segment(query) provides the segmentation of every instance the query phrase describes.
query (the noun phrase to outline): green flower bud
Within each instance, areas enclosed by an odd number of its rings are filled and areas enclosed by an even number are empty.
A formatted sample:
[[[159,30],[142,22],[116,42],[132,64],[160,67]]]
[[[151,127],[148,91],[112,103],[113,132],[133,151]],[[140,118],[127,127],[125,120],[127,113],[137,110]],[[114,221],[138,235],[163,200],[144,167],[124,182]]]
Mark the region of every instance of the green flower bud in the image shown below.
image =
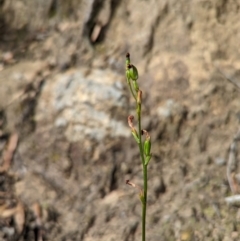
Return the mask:
[[[139,145],[140,141],[140,140],[136,131],[137,130],[135,130],[131,132],[134,138]]]
[[[128,66],[129,70],[130,78],[135,81],[138,79],[138,72],[137,68],[133,65],[129,64]]]
[[[144,143],[144,152],[146,156],[150,156],[151,148],[151,142],[150,137],[146,139]]]
[[[126,72],[126,77],[129,82],[130,78],[131,80],[130,71],[127,67]]]
[[[152,154],[151,154],[145,158],[145,164],[144,162],[145,166],[147,166],[152,156]]]
[[[136,92],[138,92],[139,88],[138,84],[136,80],[131,81],[133,82],[133,86]]]

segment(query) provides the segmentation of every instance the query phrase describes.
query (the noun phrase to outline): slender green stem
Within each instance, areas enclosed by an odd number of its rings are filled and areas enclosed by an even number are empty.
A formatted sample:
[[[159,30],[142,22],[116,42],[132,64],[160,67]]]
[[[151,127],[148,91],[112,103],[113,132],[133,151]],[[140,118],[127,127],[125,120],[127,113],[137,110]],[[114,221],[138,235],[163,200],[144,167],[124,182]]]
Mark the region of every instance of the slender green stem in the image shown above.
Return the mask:
[[[142,205],[142,241],[145,241],[145,236],[146,236],[145,232],[146,228],[146,220],[147,198],[147,165],[143,165],[143,169],[144,183],[144,203]]]
[[[145,229],[146,231],[146,216],[147,198],[147,165],[145,165],[144,151],[143,149],[142,138],[141,117],[141,104],[138,104],[137,108],[138,122],[138,126],[139,140],[140,140],[139,144],[140,156],[141,156],[143,172],[144,186],[143,194],[144,198],[142,204],[142,241],[145,241],[146,234]]]
[[[132,85],[130,82],[131,81],[127,79],[128,84],[132,95],[134,97],[135,101],[137,100],[136,97],[136,95],[133,90]]]

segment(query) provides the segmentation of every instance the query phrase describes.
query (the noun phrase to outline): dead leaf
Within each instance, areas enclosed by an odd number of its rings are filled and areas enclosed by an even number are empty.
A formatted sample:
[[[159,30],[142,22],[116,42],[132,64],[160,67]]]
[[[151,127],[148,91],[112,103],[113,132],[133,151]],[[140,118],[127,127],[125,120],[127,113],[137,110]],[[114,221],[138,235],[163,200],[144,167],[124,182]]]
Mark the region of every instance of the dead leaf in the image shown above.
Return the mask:
[[[18,234],[22,233],[25,223],[25,212],[23,204],[21,202],[17,202],[19,203],[17,204],[14,216],[14,221],[16,228]]]

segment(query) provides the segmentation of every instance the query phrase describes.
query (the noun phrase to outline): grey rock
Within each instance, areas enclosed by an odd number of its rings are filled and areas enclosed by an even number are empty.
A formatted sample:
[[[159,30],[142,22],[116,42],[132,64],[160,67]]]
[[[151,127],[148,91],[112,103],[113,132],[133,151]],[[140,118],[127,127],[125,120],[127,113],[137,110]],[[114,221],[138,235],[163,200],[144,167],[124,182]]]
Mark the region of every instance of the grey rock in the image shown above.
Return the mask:
[[[221,157],[217,157],[214,161],[216,165],[221,166],[225,165],[226,164],[226,160],[225,159]]]
[[[160,117],[165,119],[166,118],[174,117],[173,116],[182,112],[183,111],[183,107],[178,103],[176,102],[172,99],[168,99],[165,104],[164,106],[160,106],[157,110],[157,113],[159,116]]]
[[[54,122],[54,127],[64,127],[65,129],[64,134],[68,140],[73,141],[81,140],[87,137],[100,141],[107,136],[129,136],[129,130],[127,127],[126,123],[123,123],[121,117],[127,116],[126,108],[127,102],[123,84],[121,81],[121,76],[107,70],[94,70],[88,75],[84,74],[87,70],[83,69],[56,75],[52,80],[46,82],[39,100],[36,117],[36,121],[39,123],[46,120],[49,124]]]

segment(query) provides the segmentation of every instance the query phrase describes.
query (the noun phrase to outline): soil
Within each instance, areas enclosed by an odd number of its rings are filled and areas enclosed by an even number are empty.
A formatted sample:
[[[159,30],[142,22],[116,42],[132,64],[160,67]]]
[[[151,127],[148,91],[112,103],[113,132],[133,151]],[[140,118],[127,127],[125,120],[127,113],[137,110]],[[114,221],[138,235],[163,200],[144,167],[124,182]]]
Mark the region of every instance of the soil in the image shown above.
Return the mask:
[[[23,0],[0,1],[0,193],[0,241],[43,241],[97,240],[112,241],[119,240],[130,241],[141,240],[141,205],[137,189],[125,184],[128,179],[142,189],[142,170],[138,149],[127,125],[127,116],[135,114],[134,102],[130,95],[125,78],[125,54],[130,51],[132,62],[139,70],[139,85],[143,92],[143,127],[151,134],[153,159],[149,162],[147,225],[147,241],[240,240],[240,215],[238,198],[240,179],[238,166],[240,93],[239,14],[240,2],[231,0],[192,1],[180,0],[163,1],[151,0],[116,0],[51,1],[47,2]]]

